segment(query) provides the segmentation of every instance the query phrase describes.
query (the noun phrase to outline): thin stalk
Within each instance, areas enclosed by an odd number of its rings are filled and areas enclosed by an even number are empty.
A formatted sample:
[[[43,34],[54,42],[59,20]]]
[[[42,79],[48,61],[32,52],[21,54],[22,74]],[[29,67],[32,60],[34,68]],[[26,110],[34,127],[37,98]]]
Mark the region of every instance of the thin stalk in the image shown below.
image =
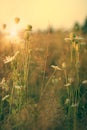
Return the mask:
[[[12,111],[13,98],[14,88],[12,88],[11,93],[10,100],[10,104],[9,113],[13,112]]]
[[[73,119],[74,123],[73,121],[74,127],[73,125],[73,130],[77,130],[77,121],[76,116],[77,118],[76,114],[77,116],[77,109],[78,108],[74,107],[74,121]]]
[[[1,101],[0,106],[1,108],[0,108],[0,116],[2,116],[3,113],[3,102]],[[0,117],[1,118],[1,117]],[[0,119],[1,120],[1,119]]]
[[[25,57],[25,63],[24,74],[25,72],[24,77],[25,84],[26,92],[26,103],[28,100],[28,90],[29,80],[28,82],[29,74],[30,64],[30,60],[29,47],[29,40],[26,40],[25,43],[25,48],[26,52]]]
[[[41,94],[40,99],[46,90],[49,83],[56,71],[55,69],[54,71],[48,80]]]
[[[70,57],[71,63],[72,65],[73,57],[73,48],[71,44],[70,49],[70,54],[71,52],[70,56],[72,57]]]
[[[47,62],[48,54],[48,47],[49,45],[47,41],[46,51],[46,55],[44,64],[44,68],[43,72],[42,83],[41,92],[41,94],[43,90],[44,88],[45,83],[44,85],[45,78],[45,74]]]
[[[79,103],[79,47],[78,49],[79,45],[78,44],[76,51],[75,49],[76,53],[75,51],[76,57],[76,78],[75,91],[75,97],[74,95],[75,98],[75,102],[74,100],[75,104]],[[74,108],[74,118],[73,122],[74,120],[73,125],[73,130],[77,130],[77,118],[76,120],[77,116],[77,107],[79,106],[75,107]]]
[[[21,104],[21,91],[19,89],[19,93],[18,97],[19,95],[18,100],[18,109],[20,112]]]
[[[71,115],[70,111],[71,109],[69,104],[68,111],[68,130],[70,130],[70,125],[71,127],[70,122],[70,115]]]
[[[64,69],[65,81],[66,85],[68,83],[67,78],[67,74],[66,69]]]

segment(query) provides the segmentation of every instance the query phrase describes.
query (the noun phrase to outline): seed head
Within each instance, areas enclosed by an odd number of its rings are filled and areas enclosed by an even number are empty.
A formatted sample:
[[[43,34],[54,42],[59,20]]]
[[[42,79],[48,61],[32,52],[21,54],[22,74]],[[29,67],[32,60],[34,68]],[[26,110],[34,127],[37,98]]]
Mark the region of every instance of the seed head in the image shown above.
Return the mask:
[[[7,25],[5,24],[2,25],[3,29],[6,29]]]
[[[18,24],[20,20],[20,18],[16,17],[15,19],[15,23]]]
[[[27,25],[26,31],[32,31],[32,25]]]

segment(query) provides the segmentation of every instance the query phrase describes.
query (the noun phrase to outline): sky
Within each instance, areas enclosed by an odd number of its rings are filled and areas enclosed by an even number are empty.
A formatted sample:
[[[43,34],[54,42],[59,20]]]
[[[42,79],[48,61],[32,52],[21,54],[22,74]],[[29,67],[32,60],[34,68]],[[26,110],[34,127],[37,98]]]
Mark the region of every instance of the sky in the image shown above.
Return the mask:
[[[0,29],[3,23],[5,23],[9,26],[8,27],[13,24],[14,24],[14,19],[15,17],[19,17],[20,19],[19,27],[24,27],[28,24],[30,24],[32,25],[34,30],[39,29],[44,29],[48,27],[49,25],[54,27],[55,28],[71,28],[75,22],[80,22],[78,23],[83,24],[84,21],[87,15],[87,0],[0,0]]]

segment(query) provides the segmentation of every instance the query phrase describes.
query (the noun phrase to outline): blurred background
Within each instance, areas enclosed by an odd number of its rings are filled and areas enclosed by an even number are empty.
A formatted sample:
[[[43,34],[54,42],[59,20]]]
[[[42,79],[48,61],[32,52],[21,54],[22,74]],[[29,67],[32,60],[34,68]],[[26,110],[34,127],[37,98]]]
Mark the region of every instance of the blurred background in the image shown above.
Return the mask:
[[[55,29],[71,29],[75,23],[80,24],[78,25],[83,26],[85,20],[87,16],[87,0],[69,0],[65,1],[57,0],[21,0],[0,0],[0,25],[1,23],[0,28],[1,30],[1,25],[4,23],[8,24],[9,27],[13,26],[14,22],[13,19],[16,17],[20,17],[20,26],[19,28],[23,27],[27,24],[32,24],[34,30],[43,30],[48,28],[48,26],[52,26]]]

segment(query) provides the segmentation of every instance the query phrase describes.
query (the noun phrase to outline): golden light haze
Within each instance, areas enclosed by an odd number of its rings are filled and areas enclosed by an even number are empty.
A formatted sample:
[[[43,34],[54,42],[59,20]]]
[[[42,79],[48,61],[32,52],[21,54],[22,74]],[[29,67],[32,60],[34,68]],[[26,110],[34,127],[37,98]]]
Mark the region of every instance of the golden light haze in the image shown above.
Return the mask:
[[[13,22],[14,24],[14,18],[16,17],[20,17],[21,21],[20,22],[20,28],[21,26],[23,27],[27,24],[32,24],[33,28],[36,29],[40,28],[41,29],[47,28],[50,23],[51,26],[52,24],[54,28],[69,28],[73,26],[74,22],[78,21],[82,25],[87,15],[87,0],[0,0],[0,27],[1,29],[1,25],[4,23],[8,24],[10,26]]]

